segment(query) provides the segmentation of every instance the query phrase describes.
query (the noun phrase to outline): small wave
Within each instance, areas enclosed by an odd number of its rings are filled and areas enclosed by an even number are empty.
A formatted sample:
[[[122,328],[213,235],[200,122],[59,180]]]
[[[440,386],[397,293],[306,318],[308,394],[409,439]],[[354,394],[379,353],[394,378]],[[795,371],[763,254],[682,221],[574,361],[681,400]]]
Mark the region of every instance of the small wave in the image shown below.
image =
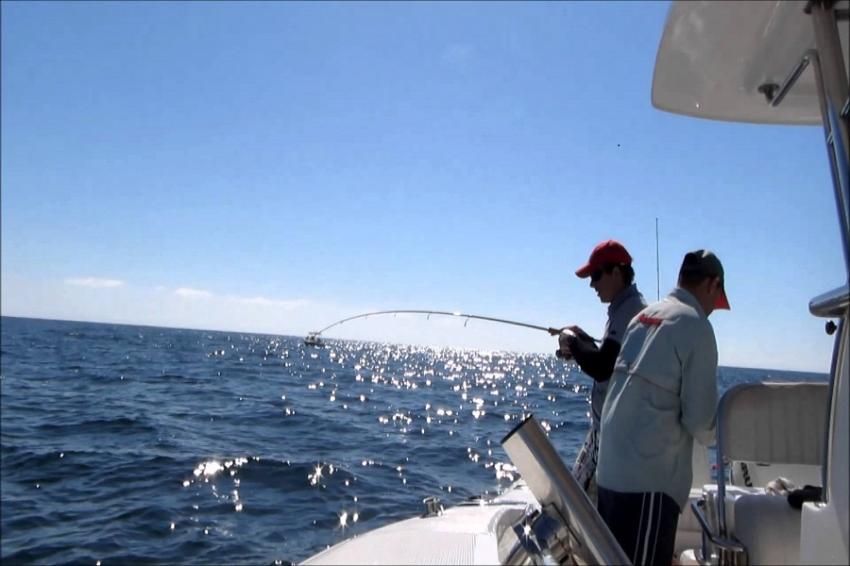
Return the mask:
[[[82,474],[97,467],[91,463],[86,462],[84,458],[75,457],[73,454],[53,451],[49,452],[35,452],[19,449],[13,449],[8,454],[4,453],[4,476],[8,478],[26,481],[30,478],[37,479],[44,483],[61,481],[68,472],[68,465],[73,466],[75,473]]]
[[[159,375],[155,376],[157,378],[166,380],[179,379],[184,379],[187,377],[182,374],[176,373],[164,373]]]
[[[73,423],[43,423],[37,429],[46,433],[61,432],[65,434],[100,434],[105,435],[119,433],[157,433],[157,428],[149,423],[147,419],[122,416],[113,418],[102,418]]]

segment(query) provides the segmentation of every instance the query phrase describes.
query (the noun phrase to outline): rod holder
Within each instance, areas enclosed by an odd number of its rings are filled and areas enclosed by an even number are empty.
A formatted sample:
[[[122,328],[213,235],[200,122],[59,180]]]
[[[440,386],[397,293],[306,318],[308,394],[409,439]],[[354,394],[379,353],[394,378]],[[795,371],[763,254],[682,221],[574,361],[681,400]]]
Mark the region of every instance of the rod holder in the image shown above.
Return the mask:
[[[551,508],[556,511],[569,533],[573,559],[579,563],[614,564],[629,564],[630,561],[582,488],[564,464],[532,414],[506,435],[501,444],[543,509]]]

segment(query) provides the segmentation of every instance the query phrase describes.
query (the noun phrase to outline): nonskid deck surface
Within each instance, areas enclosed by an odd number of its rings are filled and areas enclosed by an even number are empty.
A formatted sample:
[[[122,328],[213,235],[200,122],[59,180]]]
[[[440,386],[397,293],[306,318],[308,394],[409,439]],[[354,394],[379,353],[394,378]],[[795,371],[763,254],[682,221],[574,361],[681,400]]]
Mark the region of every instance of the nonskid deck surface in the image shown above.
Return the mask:
[[[524,482],[519,481],[501,495],[490,500],[475,500],[443,510],[439,515],[426,517],[419,516],[387,525],[340,543],[306,560],[303,564],[317,565],[324,564],[497,564],[503,561],[499,546],[501,536],[511,530],[512,526],[538,506],[536,501]]]

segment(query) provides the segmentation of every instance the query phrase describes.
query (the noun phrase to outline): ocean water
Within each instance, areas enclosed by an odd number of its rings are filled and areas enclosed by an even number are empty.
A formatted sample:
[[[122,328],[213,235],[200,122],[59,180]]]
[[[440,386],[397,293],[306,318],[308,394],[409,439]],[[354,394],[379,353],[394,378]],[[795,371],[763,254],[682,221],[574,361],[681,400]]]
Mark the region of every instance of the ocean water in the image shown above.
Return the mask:
[[[568,465],[574,460],[588,426],[590,380],[575,368],[549,355],[483,352],[332,340],[323,348],[305,347],[301,337],[293,337],[40,320],[3,317],[0,362],[2,563],[7,564],[268,564],[297,562],[345,538],[422,512],[422,498],[436,494],[447,506],[479,494],[497,494],[515,479],[498,441],[527,415],[533,412]],[[718,388],[753,380],[824,380],[826,375],[720,367]]]

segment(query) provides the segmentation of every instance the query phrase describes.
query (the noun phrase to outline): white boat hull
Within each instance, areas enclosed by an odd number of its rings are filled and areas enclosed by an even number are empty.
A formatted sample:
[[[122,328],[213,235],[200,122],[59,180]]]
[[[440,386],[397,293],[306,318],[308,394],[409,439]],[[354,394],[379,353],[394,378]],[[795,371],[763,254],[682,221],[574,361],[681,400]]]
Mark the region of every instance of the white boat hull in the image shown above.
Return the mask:
[[[513,546],[514,539],[511,535],[505,536],[517,522],[539,506],[527,486],[521,481],[514,484],[505,494],[488,501],[473,502],[449,508],[434,516],[417,517],[390,524],[342,542],[306,560],[303,564],[315,565],[382,564],[502,564]]]

